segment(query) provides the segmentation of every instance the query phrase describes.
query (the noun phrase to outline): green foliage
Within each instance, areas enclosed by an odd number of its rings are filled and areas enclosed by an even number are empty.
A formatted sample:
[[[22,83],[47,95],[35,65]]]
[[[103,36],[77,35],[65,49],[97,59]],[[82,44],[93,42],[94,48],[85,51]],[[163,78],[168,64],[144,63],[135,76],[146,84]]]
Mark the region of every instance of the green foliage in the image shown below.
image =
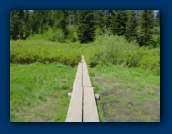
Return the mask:
[[[50,30],[45,33],[45,38],[46,36],[49,41],[53,41],[54,43],[54,41],[57,42],[64,42],[65,40],[65,36],[62,30],[60,29],[58,29],[55,31]]]
[[[159,75],[160,65],[160,52],[158,46],[156,49],[152,47],[139,47],[138,43],[132,42],[128,43],[125,37],[117,36],[112,35],[109,31],[105,35],[97,35],[95,42],[86,44],[81,44],[78,42],[65,44],[65,43],[61,44],[59,43],[42,40],[47,37],[42,37],[38,36],[30,39],[25,41],[10,41],[10,63],[26,63],[41,62],[45,63],[58,62],[68,65],[72,65],[73,66],[77,65],[80,60],[82,54],[84,55],[87,63],[92,67],[99,65],[122,65],[130,67],[140,67],[147,70],[153,71],[154,74]]]
[[[125,35],[126,39],[130,42],[136,40],[137,36],[136,30],[137,22],[136,17],[136,13],[133,9],[132,11],[128,11],[129,16],[128,14],[128,20],[126,26],[126,30]]]
[[[52,62],[59,62],[64,64],[73,66],[77,65],[80,60],[81,53],[74,48],[69,45],[64,44],[62,45],[58,43],[55,43],[44,40],[29,40],[25,41],[10,41],[10,62],[13,63],[22,63],[20,64],[38,62],[46,63],[47,61],[51,63]]]
[[[31,33],[31,27],[30,23],[31,25],[30,11],[26,10],[25,9],[25,13],[24,16],[25,14],[24,19],[25,19],[24,26],[23,30],[24,32],[23,38],[25,39],[28,38]]]
[[[66,10],[55,10],[53,16],[55,17],[53,21],[54,23],[53,29],[55,30],[60,29],[61,29],[64,34],[65,40],[67,38],[68,34],[67,24],[68,24],[67,18],[68,16],[68,11]]]
[[[141,12],[141,16],[140,23],[138,29],[138,35],[137,42],[138,42],[140,46],[145,46],[152,45],[153,43],[152,35],[153,23],[154,25],[153,16],[153,11],[151,10],[144,10]]]
[[[24,16],[25,18],[24,11],[22,10],[11,10],[10,13],[10,39],[16,40],[17,39],[23,39],[24,33],[24,26],[25,20]]]
[[[82,10],[78,12],[78,26],[77,30],[78,36],[80,43],[86,43],[94,40],[95,34],[95,27],[94,16],[94,12],[91,10]]]
[[[48,30],[43,33],[45,34],[34,34],[28,37],[28,40],[46,40],[54,42],[61,42],[61,43],[65,41],[65,39],[63,31],[60,29],[58,29],[54,31],[53,30],[49,28]]]
[[[151,70],[154,74],[159,75],[160,75],[160,49],[158,48],[151,50],[145,49],[147,50],[142,51],[142,57],[140,61],[140,67],[147,70]]]
[[[124,37],[115,36],[107,34],[106,33],[103,37],[101,36],[97,36],[97,38],[95,42],[95,44],[99,44],[100,49],[96,49],[99,48],[95,46],[96,52],[94,55],[93,58],[89,58],[92,59],[97,60],[97,62],[105,65],[115,64],[116,65],[125,65],[129,67],[140,67],[147,70],[153,71],[154,74],[159,75],[160,73],[160,52],[159,48],[154,49],[146,47],[147,48],[143,47],[140,48],[139,45],[133,42],[129,43],[126,41]],[[92,62],[93,61],[89,62],[92,63]]]
[[[152,44],[154,48],[156,47],[160,47],[160,26],[156,26],[155,28],[154,26],[152,33],[153,31],[153,44]]]
[[[72,25],[71,24],[68,28],[69,32],[67,39],[72,42],[74,42],[78,41],[78,37],[76,27],[75,27]]]
[[[30,35],[35,36],[37,34],[43,34],[46,36],[44,38],[50,41],[62,42],[66,41],[75,42],[79,40],[81,44],[94,41],[96,35],[103,35],[106,31],[110,30],[111,34],[121,36],[125,35],[126,39],[130,42],[136,40],[136,37],[140,46],[151,46],[156,47],[160,46],[160,33],[158,29],[160,29],[160,11],[146,10],[10,10],[10,39],[14,40],[21,39],[28,39]],[[137,35],[136,32],[136,27],[137,29]],[[52,31],[48,29],[54,30]]]
[[[95,13],[96,23],[96,29],[99,30],[97,31],[96,32],[96,36],[97,34],[97,32],[99,31],[100,32],[104,32],[105,29],[106,31],[107,24],[106,26],[108,17],[107,13],[107,10],[95,10],[94,13]]]
[[[113,34],[121,36],[119,35],[125,35],[126,30],[127,16],[127,11],[125,10],[116,10],[114,11],[113,12],[112,17],[111,21],[112,19],[111,24],[111,29],[113,33]]]
[[[156,26],[160,26],[160,10],[158,10],[155,18],[155,24]]]
[[[95,34],[96,36],[104,34],[103,33],[103,32],[101,28],[96,28],[95,30]]]
[[[106,61],[107,63],[118,64],[122,64],[130,66],[138,66],[138,62],[139,58],[136,57],[136,52],[139,48],[140,47],[136,44],[132,43],[128,43],[125,39],[124,37],[115,36],[111,35],[109,37],[109,34],[105,34],[103,37],[103,39],[101,36],[96,39],[97,43],[101,44],[102,50],[103,50],[102,57],[103,61],[102,62]]]
[[[49,14],[50,10],[33,10],[32,12],[31,10],[31,15],[32,23],[31,21],[32,34],[43,34],[45,30],[49,29],[48,28],[49,18]]]

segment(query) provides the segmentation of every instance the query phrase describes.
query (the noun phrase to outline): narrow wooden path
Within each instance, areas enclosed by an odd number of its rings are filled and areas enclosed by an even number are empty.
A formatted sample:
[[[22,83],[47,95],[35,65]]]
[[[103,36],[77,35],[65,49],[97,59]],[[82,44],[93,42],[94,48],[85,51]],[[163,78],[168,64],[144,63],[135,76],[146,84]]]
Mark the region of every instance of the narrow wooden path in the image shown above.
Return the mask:
[[[90,78],[88,72],[87,66],[83,55],[81,58],[81,61],[78,65],[78,66],[74,82],[73,87],[72,93],[69,106],[67,115],[66,122],[99,122],[98,112],[97,109],[95,97],[93,88],[91,84]]]

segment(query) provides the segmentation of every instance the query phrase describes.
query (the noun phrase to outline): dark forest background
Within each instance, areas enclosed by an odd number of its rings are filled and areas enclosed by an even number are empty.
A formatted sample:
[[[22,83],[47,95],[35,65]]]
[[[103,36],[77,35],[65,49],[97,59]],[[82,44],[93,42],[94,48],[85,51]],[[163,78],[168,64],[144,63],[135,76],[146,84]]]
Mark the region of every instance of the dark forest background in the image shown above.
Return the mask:
[[[125,36],[128,42],[136,41],[140,46],[148,46],[150,45],[157,48],[160,44],[160,11],[154,10],[11,10],[10,15],[10,40],[24,40],[36,34],[43,34],[48,31],[50,35],[48,40],[53,41],[64,42],[65,40],[69,40],[72,42],[79,41],[80,43],[84,43],[91,42],[95,40],[96,35],[103,35],[105,32],[112,35]]]

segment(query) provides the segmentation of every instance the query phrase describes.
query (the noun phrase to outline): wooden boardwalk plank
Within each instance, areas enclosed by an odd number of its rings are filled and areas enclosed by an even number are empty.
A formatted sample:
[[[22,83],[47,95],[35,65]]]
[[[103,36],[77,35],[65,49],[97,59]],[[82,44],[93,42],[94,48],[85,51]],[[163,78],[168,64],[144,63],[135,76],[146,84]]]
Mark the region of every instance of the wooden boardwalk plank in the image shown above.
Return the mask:
[[[83,109],[83,122],[99,122],[99,118],[97,108],[94,94],[93,87],[84,87],[84,91],[82,92],[84,92],[84,96]]]
[[[82,63],[79,63],[76,74],[73,86],[72,95],[70,100],[69,109],[68,107],[68,112],[66,120],[66,122],[82,122],[82,110],[83,94],[82,79]]]
[[[66,117],[66,122],[99,122],[98,112],[97,109],[95,97],[93,88],[91,84],[90,78],[88,72],[87,65],[84,59],[84,56],[82,56],[81,61],[78,65],[78,66],[74,82],[73,87],[72,95],[71,98],[68,110],[67,119]]]
[[[86,86],[91,87],[92,86],[91,83],[90,78],[88,72],[87,65],[83,57],[83,87],[88,87]]]
[[[83,78],[82,73],[82,67],[83,69],[82,65],[83,67],[82,63],[79,63],[78,66],[75,78],[73,86],[73,90],[75,86],[76,87],[79,87],[77,86],[81,87],[83,85],[82,82],[82,76]]]
[[[83,92],[83,88],[81,87],[77,87],[73,89],[72,95],[69,106],[68,110],[67,119],[66,117],[66,122],[82,122],[83,118],[82,120],[82,100],[83,96],[82,98]]]

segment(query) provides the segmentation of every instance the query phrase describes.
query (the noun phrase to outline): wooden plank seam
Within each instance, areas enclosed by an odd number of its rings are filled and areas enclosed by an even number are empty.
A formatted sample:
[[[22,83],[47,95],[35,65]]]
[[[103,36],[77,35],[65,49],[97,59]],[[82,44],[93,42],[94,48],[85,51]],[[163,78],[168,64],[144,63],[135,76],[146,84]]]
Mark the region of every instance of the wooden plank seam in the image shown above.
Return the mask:
[[[86,63],[84,59],[84,56],[82,56],[81,59],[81,63],[78,64],[78,66],[74,82],[72,93],[69,106],[67,115],[66,122],[99,122],[98,112],[97,109],[94,92],[88,73],[88,71]]]

